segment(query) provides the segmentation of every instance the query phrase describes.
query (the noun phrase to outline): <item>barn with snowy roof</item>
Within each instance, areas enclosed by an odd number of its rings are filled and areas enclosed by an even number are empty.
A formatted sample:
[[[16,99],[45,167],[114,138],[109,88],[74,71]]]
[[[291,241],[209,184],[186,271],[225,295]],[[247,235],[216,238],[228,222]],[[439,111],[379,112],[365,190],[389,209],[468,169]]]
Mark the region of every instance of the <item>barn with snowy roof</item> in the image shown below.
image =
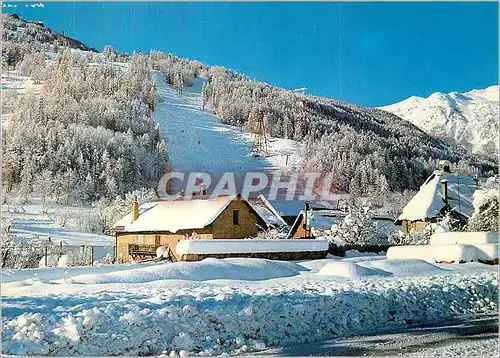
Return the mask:
[[[459,224],[465,224],[474,211],[472,203],[473,199],[473,194],[478,186],[478,178],[456,173],[451,173],[450,168],[450,162],[446,160],[440,160],[438,169],[433,172],[422,185],[416,195],[409,201],[394,224],[401,225],[403,232],[408,233],[412,230],[424,230],[429,223],[433,223],[438,221],[448,214],[455,218],[455,222]]]
[[[286,226],[285,222],[266,200],[262,198],[246,199],[240,195],[235,196],[221,196],[214,198],[207,196],[202,196],[189,200],[157,201],[140,205],[134,200],[131,213],[116,222],[113,228],[116,237],[115,248],[116,257],[120,259],[135,257],[142,258],[155,256],[157,247],[166,246],[173,261],[178,259],[175,248],[180,241],[187,239],[243,239],[257,236],[259,230]]]

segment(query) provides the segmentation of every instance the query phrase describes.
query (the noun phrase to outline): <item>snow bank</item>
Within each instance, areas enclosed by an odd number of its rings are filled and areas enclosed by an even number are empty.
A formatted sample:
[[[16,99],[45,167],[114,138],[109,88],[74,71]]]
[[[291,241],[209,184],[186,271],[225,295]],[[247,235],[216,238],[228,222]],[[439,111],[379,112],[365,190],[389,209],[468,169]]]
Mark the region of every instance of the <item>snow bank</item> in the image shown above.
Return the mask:
[[[390,247],[387,252],[387,259],[392,260],[417,259],[425,260],[432,263],[437,262],[452,262],[457,263],[461,262],[482,261],[491,261],[499,258],[498,251],[498,243],[482,243],[471,245],[458,244],[444,245],[419,245],[397,246]]]
[[[377,280],[356,280],[341,282],[326,280],[320,282],[298,281],[291,285],[277,285],[267,288],[261,285],[228,286],[203,285],[191,287],[161,288],[149,291],[133,290],[126,292],[103,292],[94,294],[45,296],[40,298],[20,296],[3,297],[2,325],[2,354],[18,355],[72,356],[76,355],[99,356],[117,355],[138,356],[180,353],[192,355],[248,354],[248,352],[287,345],[295,345],[326,340],[342,334],[353,334],[376,330],[383,326],[396,328],[409,322],[425,324],[444,321],[453,317],[496,312],[498,297],[497,274],[492,272],[469,275],[444,275],[415,278],[381,278]]]
[[[456,262],[454,263],[477,261],[476,247],[469,245],[430,245],[431,250],[435,252],[435,262]]]
[[[417,259],[411,259],[403,260],[399,260],[388,260],[366,261],[359,262],[358,265],[372,269],[376,269],[396,276],[411,276],[434,275],[448,271],[425,261]]]
[[[44,268],[32,269],[3,269],[1,272],[1,278],[2,284],[25,280],[36,277],[42,280],[58,280],[65,277],[72,277],[84,274],[103,274],[109,272],[123,271],[136,269],[142,267],[152,266],[158,264],[144,263],[128,265],[108,265],[89,267],[91,266],[66,267],[68,268],[58,267],[53,267],[49,269]]]
[[[40,259],[39,264],[39,268],[50,267],[57,266],[58,262],[58,257],[54,255],[47,255],[49,256],[44,256]]]
[[[498,243],[490,243],[486,244],[478,244],[474,245],[476,249],[477,259],[483,261],[491,261],[499,258],[498,250]]]
[[[488,232],[444,232],[440,233],[436,233],[431,236],[430,241],[430,245],[471,244],[477,244],[498,243],[498,233]]]
[[[328,251],[328,241],[320,239],[303,239],[297,240],[293,239],[287,240],[283,239],[271,240],[247,239],[249,240],[211,239],[205,240],[183,240],[178,243],[176,247],[176,251],[179,256],[186,254],[203,254],[226,253],[234,253],[257,252],[261,253],[274,252],[290,252],[313,251]]]
[[[293,263],[261,259],[242,259],[234,258],[221,260],[212,258],[208,258],[198,262],[189,262],[165,263],[123,271],[100,274],[94,274],[74,276],[73,281],[77,283],[94,284],[125,283],[143,283],[161,280],[173,279],[195,281],[201,281],[221,279],[244,280],[255,281],[283,277],[288,277],[296,275],[301,271],[305,270],[302,266]]]
[[[335,260],[339,260],[342,258],[340,257],[333,256],[330,258],[320,259],[310,260],[306,260],[296,261],[298,264],[302,266],[308,270],[314,271],[318,271],[322,269],[325,265]]]
[[[406,246],[394,246],[389,248],[387,252],[387,260],[416,259],[424,260],[432,263],[437,262],[464,262],[477,261],[477,251],[475,247],[471,245],[410,245]]]
[[[361,266],[353,262],[347,261],[334,261],[327,264],[317,273],[321,275],[336,276],[352,278],[360,278],[358,277],[377,275],[377,272],[368,268]]]

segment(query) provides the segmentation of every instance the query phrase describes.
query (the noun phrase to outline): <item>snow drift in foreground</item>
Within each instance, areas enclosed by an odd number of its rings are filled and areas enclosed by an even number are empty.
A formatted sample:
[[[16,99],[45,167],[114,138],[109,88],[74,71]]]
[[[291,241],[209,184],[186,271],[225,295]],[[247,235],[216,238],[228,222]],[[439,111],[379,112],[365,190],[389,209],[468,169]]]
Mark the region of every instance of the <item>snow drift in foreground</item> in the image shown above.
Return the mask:
[[[221,260],[212,258],[208,258],[200,262],[180,262],[173,264],[162,264],[124,271],[106,273],[101,275],[92,274],[76,276],[71,279],[76,283],[95,284],[120,283],[143,283],[161,280],[175,279],[182,280],[204,281],[220,279],[237,280],[246,280],[255,281],[283,277],[288,277],[296,275],[305,270],[302,266],[292,263],[278,262],[270,260],[233,258]]]
[[[384,275],[390,275],[382,271],[378,272],[369,268],[364,267],[353,262],[346,261],[334,262],[326,263],[326,265],[317,273],[321,275],[336,276],[355,278],[366,276],[371,276],[379,274]]]
[[[29,296],[16,294],[16,282],[5,284],[7,293],[3,298],[3,316],[2,353],[20,355],[90,355],[95,356],[116,355],[201,354],[205,355],[240,354],[272,347],[327,340],[339,335],[400,326],[412,323],[430,323],[461,315],[496,312],[498,293],[496,272],[484,269],[474,272],[469,269],[473,266],[461,265],[457,272],[451,274],[437,266],[416,260],[398,263],[385,260],[359,261],[354,273],[392,271],[394,275],[425,268],[435,276],[405,277],[375,275],[361,279],[335,278],[318,274],[317,270],[305,271],[307,265],[255,259],[232,259],[228,260],[206,260],[196,265],[160,264],[99,274],[92,280],[87,276],[88,281],[104,283],[99,291],[93,290],[98,284],[75,284],[62,282],[46,283],[49,293],[52,286],[76,286],[85,289],[80,292]],[[243,280],[249,272],[269,271],[268,277],[294,273],[299,275],[264,281],[218,281],[204,282],[169,280],[149,281],[158,278],[172,268],[184,273],[180,276],[170,274],[172,278],[206,275],[203,270],[217,272],[218,277],[231,276],[221,273],[238,269],[238,265],[244,268],[233,276]],[[353,267],[352,259],[348,264],[337,265],[338,273],[348,274]],[[334,266],[325,261],[324,270],[334,275]],[[39,269],[40,276],[51,269]],[[149,282],[138,285],[130,282]],[[11,278],[18,274],[11,271]]]

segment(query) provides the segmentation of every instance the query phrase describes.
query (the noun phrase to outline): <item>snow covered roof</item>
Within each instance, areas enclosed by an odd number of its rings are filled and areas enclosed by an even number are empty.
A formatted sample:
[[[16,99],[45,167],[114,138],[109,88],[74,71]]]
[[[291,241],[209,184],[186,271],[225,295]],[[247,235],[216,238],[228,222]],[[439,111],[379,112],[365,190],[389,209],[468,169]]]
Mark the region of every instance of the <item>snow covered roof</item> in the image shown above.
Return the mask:
[[[214,199],[204,198],[188,200],[161,201],[142,204],[139,208],[139,217],[133,222],[131,212],[114,224],[114,230],[121,232],[169,232],[174,233],[180,230],[191,229],[201,229],[213,223],[217,218],[237,196],[221,196]],[[249,200],[242,198],[240,200],[245,200],[256,213],[268,226],[276,227],[287,224],[269,203],[265,203],[262,198],[258,198]]]
[[[250,205],[258,214],[265,222],[268,227],[272,227],[276,228],[285,226],[286,228],[288,225],[276,210],[263,195],[259,195],[259,197],[255,198],[251,198],[247,200]]]
[[[203,228],[210,224],[219,216],[235,197],[233,196],[221,196],[214,199],[199,199],[189,200],[161,201],[142,204],[139,208],[139,218],[133,222],[131,212],[114,224],[115,231],[136,232],[165,231],[173,233],[185,229],[196,229]]]
[[[452,209],[470,218],[474,210],[472,203],[473,199],[472,197],[475,190],[475,183],[473,178],[469,176],[456,173],[449,173],[441,171],[435,171],[422,185],[417,193],[408,203],[403,210],[397,221],[406,220],[414,221],[435,218],[445,205],[442,195],[441,180],[446,179],[447,182],[448,202]]]
[[[297,216],[298,214],[302,209],[304,204],[301,202],[297,200],[290,200],[280,199],[279,198],[272,200],[268,200],[268,201],[276,210],[281,216]]]

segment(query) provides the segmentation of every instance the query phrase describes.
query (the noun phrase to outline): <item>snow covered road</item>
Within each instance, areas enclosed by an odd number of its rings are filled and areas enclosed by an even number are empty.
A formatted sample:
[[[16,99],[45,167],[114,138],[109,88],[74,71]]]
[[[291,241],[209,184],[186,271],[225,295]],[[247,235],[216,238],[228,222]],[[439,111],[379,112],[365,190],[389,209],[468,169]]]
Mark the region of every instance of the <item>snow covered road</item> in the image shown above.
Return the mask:
[[[446,323],[441,323],[425,327],[413,327],[390,331],[385,333],[383,328],[357,336],[343,338],[327,341],[267,350],[252,355],[297,356],[361,356],[365,355],[378,356],[414,355],[419,356],[498,356],[498,315],[481,315],[476,317],[469,317],[451,320]]]

